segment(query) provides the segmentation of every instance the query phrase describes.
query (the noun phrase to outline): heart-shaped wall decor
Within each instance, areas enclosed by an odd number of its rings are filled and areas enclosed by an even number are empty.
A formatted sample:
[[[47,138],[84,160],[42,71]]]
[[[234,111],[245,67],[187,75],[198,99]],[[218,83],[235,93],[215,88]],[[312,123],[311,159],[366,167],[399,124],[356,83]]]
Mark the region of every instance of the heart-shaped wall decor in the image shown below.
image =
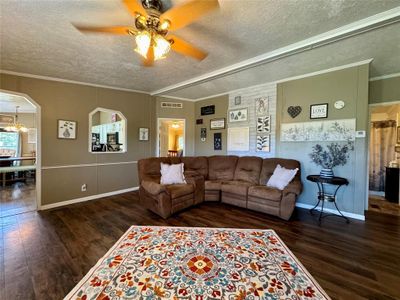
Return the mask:
[[[299,106],[289,106],[287,110],[288,114],[293,118],[297,117],[301,112],[302,110],[303,109]]]

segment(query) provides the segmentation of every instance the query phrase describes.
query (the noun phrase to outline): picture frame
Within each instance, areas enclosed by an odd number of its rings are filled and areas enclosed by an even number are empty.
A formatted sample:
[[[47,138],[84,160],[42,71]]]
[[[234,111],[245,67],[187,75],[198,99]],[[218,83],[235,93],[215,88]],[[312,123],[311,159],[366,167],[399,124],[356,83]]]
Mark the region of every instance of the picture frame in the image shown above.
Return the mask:
[[[139,141],[148,141],[149,139],[149,128],[139,128]]]
[[[249,127],[229,127],[228,130],[228,137],[227,150],[230,151],[238,151],[245,152],[249,151],[250,135]]]
[[[265,116],[261,117],[257,117],[257,121],[256,128],[257,133],[270,133],[271,131],[271,116]]]
[[[323,103],[321,104],[314,104],[310,105],[310,119],[319,119],[328,118],[328,103]]]
[[[210,122],[210,130],[216,130],[225,129],[225,118],[217,118],[215,119],[211,119]]]
[[[204,141],[206,140],[207,134],[207,128],[203,127],[200,129],[200,137],[201,141],[205,142]]]
[[[210,115],[216,114],[215,113],[215,105],[211,105],[207,106],[201,107],[201,116]]]
[[[28,128],[27,137],[28,135],[27,142],[29,144],[36,144],[37,138],[37,129],[35,128]]]
[[[397,126],[397,144],[400,144],[400,126]]]
[[[57,135],[58,139],[76,139],[77,137],[77,123],[76,121],[66,120],[59,119],[57,122],[58,126]]]
[[[238,109],[229,110],[228,112],[229,120],[229,123],[240,122],[244,122],[248,120],[248,108],[240,108]]]
[[[222,135],[219,131],[218,133],[214,133],[214,150],[219,151],[217,150],[222,150]]]
[[[234,103],[236,106],[241,105],[241,96],[235,96],[234,101]]]
[[[269,112],[269,97],[260,97],[255,99],[255,108],[256,116],[263,116],[268,114]]]
[[[259,152],[270,152],[270,135],[257,135],[256,140],[256,151]]]

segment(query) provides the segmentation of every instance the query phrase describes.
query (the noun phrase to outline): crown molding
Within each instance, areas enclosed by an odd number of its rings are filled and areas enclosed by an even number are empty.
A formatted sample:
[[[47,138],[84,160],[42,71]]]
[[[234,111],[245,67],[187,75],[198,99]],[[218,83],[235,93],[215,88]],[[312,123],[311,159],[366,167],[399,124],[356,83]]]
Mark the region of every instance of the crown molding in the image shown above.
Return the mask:
[[[320,47],[354,36],[383,27],[400,21],[400,6],[396,8],[377,14],[315,36],[263,54],[240,62],[227,67],[216,70],[164,88],[150,92],[152,96],[182,89],[233,74],[237,73],[241,71],[259,66],[273,61],[297,54]]]
[[[370,78],[370,82],[379,80],[392,78],[396,77],[400,77],[400,73],[392,73],[394,74],[390,74],[374,77]]]
[[[188,98],[180,97],[166,95],[160,94],[158,95],[154,95],[155,97],[166,98],[175,100],[186,101],[192,102],[196,100]]]
[[[95,87],[110,89],[115,90],[131,92],[140,93],[150,95],[150,93],[145,91],[132,89],[118,87],[91,83],[72,80],[65,79],[54,77],[38,75],[13,71],[0,69],[0,74],[4,74],[18,76],[31,78],[45,80],[58,82],[75,84],[88,86]]]
[[[272,84],[277,84],[300,79],[314,76],[332,72],[345,69],[362,65],[369,64],[373,61],[373,57],[369,59],[340,66],[322,70],[304,74],[297,76],[289,77],[275,81],[268,82],[251,86],[243,88],[237,89],[223,93],[216,94],[196,99],[195,102],[204,100],[234,93],[238,92],[244,89],[253,88],[255,88],[263,85]]]

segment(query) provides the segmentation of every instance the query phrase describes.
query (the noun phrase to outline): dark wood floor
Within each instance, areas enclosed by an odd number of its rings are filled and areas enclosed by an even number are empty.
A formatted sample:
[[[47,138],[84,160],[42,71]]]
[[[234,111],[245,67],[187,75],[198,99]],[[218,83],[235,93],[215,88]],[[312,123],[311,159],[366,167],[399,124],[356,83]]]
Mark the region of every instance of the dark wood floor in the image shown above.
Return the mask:
[[[4,217],[36,210],[36,184],[30,180],[25,182],[18,182],[6,187],[0,187],[0,217]]]
[[[318,226],[317,221],[305,210],[297,208],[291,221],[286,222],[274,217],[218,203],[205,203],[185,211],[165,221],[154,214],[142,208],[138,203],[137,192],[101,199],[49,211],[27,213],[1,218],[0,247],[0,298],[9,300],[22,299],[62,299],[132,224],[144,225],[197,226],[213,227],[266,228],[274,229],[282,239],[333,299],[400,299],[400,217],[368,212],[366,222],[353,221],[348,225],[336,217],[324,219],[322,226]]]
[[[379,196],[370,196],[369,199],[369,210],[379,212],[384,214],[388,214],[398,216],[400,216],[400,206],[398,203],[390,202],[383,197]]]

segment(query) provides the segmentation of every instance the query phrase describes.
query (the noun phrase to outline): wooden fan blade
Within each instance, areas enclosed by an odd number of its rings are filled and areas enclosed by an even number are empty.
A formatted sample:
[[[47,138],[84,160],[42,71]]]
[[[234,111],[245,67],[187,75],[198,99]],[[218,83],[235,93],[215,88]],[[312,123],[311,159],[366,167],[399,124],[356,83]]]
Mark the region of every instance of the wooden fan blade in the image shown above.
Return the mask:
[[[127,8],[130,13],[135,17],[136,17],[137,12],[138,13],[144,16],[147,16],[146,10],[143,7],[137,0],[123,0],[123,2]]]
[[[199,60],[203,60],[209,54],[199,49],[187,42],[182,39],[175,36],[168,36],[169,40],[172,40],[172,43],[171,48],[175,51],[181,54],[193,57],[194,58]]]
[[[144,66],[149,67],[153,66],[154,62],[154,50],[152,46],[150,46],[147,53],[147,59],[144,60],[143,63]]]
[[[79,31],[87,33],[107,33],[112,34],[123,35],[130,34],[129,31],[133,32],[135,31],[132,27],[126,26],[122,26],[102,27],[91,27],[75,25],[73,26],[79,30]]]
[[[182,5],[175,7],[169,10],[160,16],[161,22],[166,19],[170,21],[171,24],[169,30],[171,31],[176,30],[185,26],[193,22],[209,12],[215,9],[219,8],[218,0],[192,0],[187,2]]]

